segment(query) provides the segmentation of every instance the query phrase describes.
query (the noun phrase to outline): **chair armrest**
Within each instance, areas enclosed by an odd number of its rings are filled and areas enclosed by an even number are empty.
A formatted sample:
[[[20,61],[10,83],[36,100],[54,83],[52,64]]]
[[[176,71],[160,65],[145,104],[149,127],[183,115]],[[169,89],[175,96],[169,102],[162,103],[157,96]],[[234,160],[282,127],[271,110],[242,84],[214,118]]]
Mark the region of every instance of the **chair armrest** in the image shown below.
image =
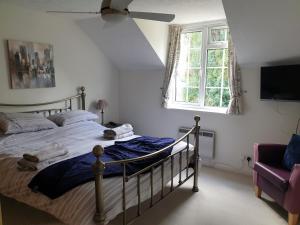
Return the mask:
[[[254,162],[259,162],[264,163],[270,165],[276,166],[280,166],[282,162],[287,145],[277,144],[260,144],[256,143],[255,145],[254,143]]]

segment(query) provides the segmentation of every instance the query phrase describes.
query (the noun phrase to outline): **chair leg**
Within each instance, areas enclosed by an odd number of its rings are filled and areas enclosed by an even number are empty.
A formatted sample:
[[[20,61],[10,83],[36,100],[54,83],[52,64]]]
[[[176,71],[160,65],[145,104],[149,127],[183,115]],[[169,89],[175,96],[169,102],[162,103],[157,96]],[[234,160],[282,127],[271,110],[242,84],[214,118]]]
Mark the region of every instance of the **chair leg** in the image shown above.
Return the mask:
[[[257,198],[261,198],[262,190],[260,187],[256,186],[254,187],[255,191],[255,194]]]
[[[298,223],[299,218],[299,214],[294,214],[289,212],[288,215],[288,225],[297,225]]]

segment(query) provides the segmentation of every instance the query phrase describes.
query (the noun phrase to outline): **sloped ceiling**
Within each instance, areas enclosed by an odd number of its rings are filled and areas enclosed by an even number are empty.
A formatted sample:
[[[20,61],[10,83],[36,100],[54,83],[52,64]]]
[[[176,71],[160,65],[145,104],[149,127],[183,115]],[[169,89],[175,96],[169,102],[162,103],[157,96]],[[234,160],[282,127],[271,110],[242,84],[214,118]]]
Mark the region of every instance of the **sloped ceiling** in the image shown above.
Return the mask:
[[[239,63],[243,65],[258,65],[300,63],[300,0],[227,0],[223,0],[224,7],[228,23],[230,27],[234,43],[236,47]]]
[[[157,44],[157,37],[152,37],[142,32],[145,29],[140,29],[132,19],[123,20],[121,23],[110,26],[103,21],[100,16],[90,16],[63,14],[56,14],[53,16],[60,16],[72,19],[76,22],[87,35],[92,39],[119,70],[159,69],[164,68],[165,56],[166,50],[156,49],[155,46],[166,46],[167,35],[162,35],[164,39],[161,44]],[[129,5],[129,10],[171,13],[175,13],[176,19],[172,22],[177,23],[187,23],[224,19],[225,15],[221,0],[135,0]],[[40,11],[55,10],[78,11],[99,11],[102,0],[0,0],[1,1]],[[153,34],[155,35],[160,32],[157,31]],[[154,40],[156,43],[150,43]],[[155,30],[155,23],[153,23],[154,28]],[[163,23],[167,27],[167,23]]]
[[[112,62],[119,70],[125,71],[130,70],[153,69],[160,69],[164,67],[164,65],[151,46],[143,34],[132,19],[129,18],[117,24],[107,24],[102,20],[96,17],[78,20],[76,22],[81,28],[100,48],[104,53]]]

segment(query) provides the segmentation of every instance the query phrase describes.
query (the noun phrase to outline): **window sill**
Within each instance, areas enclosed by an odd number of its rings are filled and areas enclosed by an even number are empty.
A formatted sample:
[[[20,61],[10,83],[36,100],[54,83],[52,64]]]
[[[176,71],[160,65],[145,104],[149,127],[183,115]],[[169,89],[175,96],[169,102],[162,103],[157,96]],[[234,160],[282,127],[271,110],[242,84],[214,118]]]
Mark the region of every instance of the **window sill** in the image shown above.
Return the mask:
[[[172,104],[168,104],[167,109],[174,109],[190,111],[205,112],[209,113],[226,114],[227,110],[227,108],[208,107],[202,107],[190,105],[186,105]]]

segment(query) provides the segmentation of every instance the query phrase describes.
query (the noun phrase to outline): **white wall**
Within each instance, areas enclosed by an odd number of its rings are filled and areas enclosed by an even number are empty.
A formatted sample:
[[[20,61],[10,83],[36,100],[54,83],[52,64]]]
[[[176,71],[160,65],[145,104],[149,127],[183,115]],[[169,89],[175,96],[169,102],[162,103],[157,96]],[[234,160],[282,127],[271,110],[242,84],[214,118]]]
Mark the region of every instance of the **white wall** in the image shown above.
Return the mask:
[[[254,142],[287,143],[295,129],[298,117],[300,117],[300,103],[275,102],[263,101],[259,101],[259,77],[260,75],[259,68],[242,68],[243,80],[243,87],[248,92],[244,96],[244,115],[236,116],[231,116],[219,114],[168,109],[164,109],[160,107],[160,96],[163,77],[163,71],[136,71],[121,73],[120,80],[120,117],[121,121],[132,123],[135,127],[137,133],[148,135],[176,137],[179,126],[189,126],[193,125],[193,116],[197,114],[201,116],[201,127],[204,129],[210,129],[216,131],[216,156],[215,160],[217,163],[216,167],[243,172],[250,172],[245,163],[242,169],[242,155],[252,155],[252,147]]]
[[[104,98],[108,100],[109,104],[108,112],[106,113],[107,119],[114,120],[118,119],[119,92],[118,94],[119,72],[111,64],[95,44],[84,33],[74,22],[64,17],[33,11],[3,3],[0,3],[0,102],[11,103],[27,103],[42,102],[50,100],[54,100],[76,94],[76,88],[83,85],[87,88],[87,105],[91,110],[91,103],[97,99]],[[54,60],[56,80],[56,88],[31,89],[21,89],[17,90],[10,89],[6,39],[11,39],[38,42],[54,44]]]

